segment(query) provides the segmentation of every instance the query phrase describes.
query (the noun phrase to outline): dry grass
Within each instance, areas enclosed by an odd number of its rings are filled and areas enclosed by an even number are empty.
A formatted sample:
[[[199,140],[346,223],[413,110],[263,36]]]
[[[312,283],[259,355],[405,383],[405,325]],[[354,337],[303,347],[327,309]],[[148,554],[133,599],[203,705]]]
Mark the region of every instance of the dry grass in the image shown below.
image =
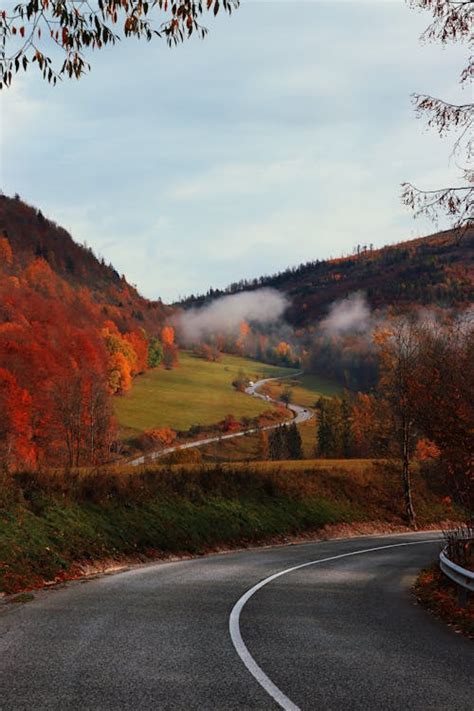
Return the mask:
[[[166,557],[171,554],[194,554],[220,546],[228,547],[254,544],[280,536],[297,536],[331,526],[378,522],[397,527],[404,524],[400,473],[384,464],[370,461],[315,461],[267,462],[255,464],[229,463],[222,465],[156,465],[139,468],[115,467],[99,470],[21,472],[5,479],[0,487],[0,588],[11,593],[40,585],[43,581],[68,577],[77,562],[134,556]],[[414,501],[421,526],[448,518],[441,494],[432,477],[419,475],[414,481]]]

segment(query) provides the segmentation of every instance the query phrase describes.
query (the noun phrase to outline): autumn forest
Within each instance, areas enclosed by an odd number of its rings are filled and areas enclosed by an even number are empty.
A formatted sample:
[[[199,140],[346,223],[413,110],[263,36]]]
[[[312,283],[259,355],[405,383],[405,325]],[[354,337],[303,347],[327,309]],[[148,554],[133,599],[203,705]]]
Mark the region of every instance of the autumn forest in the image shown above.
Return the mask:
[[[120,460],[124,450],[112,401],[129,393],[135,377],[151,369],[179,369],[179,347],[210,363],[218,363],[224,353],[328,377],[346,391],[342,399],[313,396],[319,422],[319,434],[312,453],[322,457],[378,457],[401,448],[408,456],[438,457],[443,450],[452,467],[469,466],[472,449],[467,432],[472,411],[462,392],[468,391],[473,333],[456,322],[473,300],[472,263],[473,237],[468,233],[460,243],[448,233],[379,250],[359,246],[351,257],[303,265],[272,277],[231,285],[226,292],[211,290],[203,297],[192,297],[172,306],[147,300],[106,262],[95,257],[90,248],[76,244],[68,233],[19,198],[0,197],[0,261],[1,279],[0,346],[1,408],[0,451],[3,465],[13,470],[24,467],[97,465]],[[216,328],[190,340],[178,316],[185,310],[207,309],[216,300],[270,288],[285,294],[285,314],[271,322],[241,318],[234,329]],[[401,418],[389,401],[397,398],[393,373],[404,367],[402,400],[413,387],[419,421],[410,413],[410,431],[404,431],[401,442],[392,436]],[[160,447],[175,440],[176,434],[171,426],[153,429],[141,440]],[[243,393],[249,379],[243,371],[231,383]],[[409,340],[411,363],[405,363],[406,353],[393,347]],[[439,413],[439,421],[426,421],[426,407]],[[442,356],[430,372],[429,363],[437,349]],[[401,316],[417,319],[403,327]],[[391,278],[379,279],[382,267]],[[427,329],[427,317],[436,328]]]

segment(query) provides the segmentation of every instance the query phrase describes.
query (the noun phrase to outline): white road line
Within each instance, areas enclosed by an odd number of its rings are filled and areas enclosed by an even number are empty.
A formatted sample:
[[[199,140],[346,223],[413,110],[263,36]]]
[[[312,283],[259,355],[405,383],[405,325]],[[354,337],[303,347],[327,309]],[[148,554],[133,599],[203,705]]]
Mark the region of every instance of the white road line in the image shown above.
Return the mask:
[[[270,576],[259,582],[246,592],[237,602],[233,608],[229,620],[229,629],[232,642],[239,656],[247,669],[268,694],[286,711],[300,711],[299,707],[290,700],[271,680],[253,658],[243,640],[240,630],[240,615],[246,603],[257,591],[276,579],[291,572],[310,566],[328,562],[344,558],[382,550],[406,546],[438,543],[441,539],[427,540],[386,545],[355,551],[308,562],[291,567]]]

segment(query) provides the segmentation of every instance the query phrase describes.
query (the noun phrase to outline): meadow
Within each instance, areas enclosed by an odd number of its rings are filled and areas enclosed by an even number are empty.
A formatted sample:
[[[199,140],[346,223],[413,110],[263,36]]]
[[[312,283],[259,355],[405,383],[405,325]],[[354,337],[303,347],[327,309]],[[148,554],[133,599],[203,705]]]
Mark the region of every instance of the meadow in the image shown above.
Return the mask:
[[[304,407],[313,407],[316,401],[321,397],[331,397],[341,395],[343,391],[343,387],[340,383],[318,375],[304,373],[296,378],[288,378],[281,382],[277,382],[267,383],[261,390],[277,400],[288,386],[291,389],[293,402]]]
[[[130,392],[114,399],[115,412],[125,440],[152,428],[169,427],[177,431],[187,431],[192,425],[211,425],[220,421],[229,413],[238,419],[256,417],[273,406],[268,403],[239,392],[232,386],[232,382],[242,369],[251,380],[286,375],[296,372],[287,368],[281,368],[236,356],[224,355],[221,361],[216,363],[205,361],[188,352],[180,352],[179,366],[172,370],[157,368],[137,377]]]

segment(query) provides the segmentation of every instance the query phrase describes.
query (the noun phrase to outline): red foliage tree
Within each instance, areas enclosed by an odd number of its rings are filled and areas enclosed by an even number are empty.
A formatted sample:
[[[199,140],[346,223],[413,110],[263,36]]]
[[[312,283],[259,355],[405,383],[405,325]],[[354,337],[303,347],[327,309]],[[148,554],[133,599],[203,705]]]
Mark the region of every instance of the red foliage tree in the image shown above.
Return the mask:
[[[8,468],[15,468],[22,466],[34,464],[36,460],[36,451],[32,439],[33,430],[31,422],[31,409],[32,401],[28,391],[18,386],[15,377],[4,368],[0,368],[0,456]]]
[[[12,266],[13,260],[13,254],[11,246],[7,238],[3,236],[0,240],[0,269]]]

